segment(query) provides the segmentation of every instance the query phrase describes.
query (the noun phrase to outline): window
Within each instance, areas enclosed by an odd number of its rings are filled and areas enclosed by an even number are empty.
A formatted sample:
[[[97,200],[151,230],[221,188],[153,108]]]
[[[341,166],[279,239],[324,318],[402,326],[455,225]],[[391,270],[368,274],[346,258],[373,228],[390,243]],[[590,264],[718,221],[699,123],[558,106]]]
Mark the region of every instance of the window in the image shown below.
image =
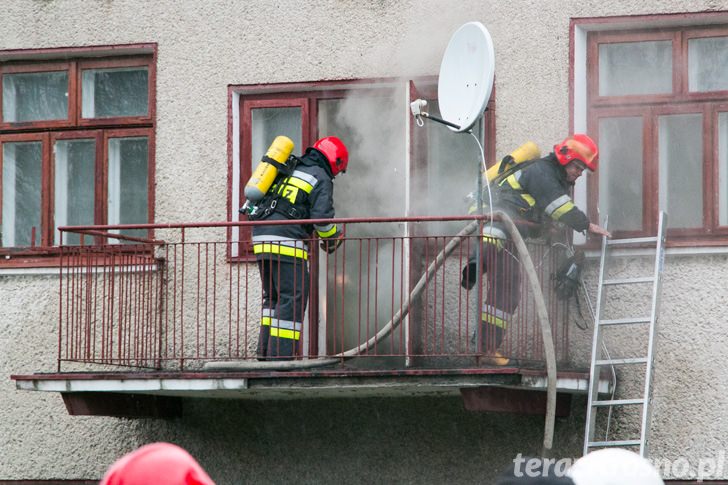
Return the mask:
[[[0,216],[0,251],[6,254],[54,254],[54,248],[61,243],[58,227],[73,225],[148,223],[153,220],[153,161],[155,105],[154,100],[155,49],[153,45],[113,48],[113,57],[105,57],[103,52],[93,48],[50,53],[55,59],[63,55],[69,59],[62,62],[52,59],[30,62],[23,60],[23,53],[8,56],[0,65],[0,82],[2,86],[0,126],[1,207]],[[80,244],[79,235],[68,234],[62,242],[66,244]],[[137,231],[121,231],[128,235],[146,235]],[[27,50],[24,57],[40,57]]]
[[[624,237],[656,234],[657,212],[664,210],[668,213],[668,232],[672,245],[687,245],[700,243],[717,244],[728,242],[728,156],[726,152],[728,133],[728,26],[692,27],[632,31],[626,30],[589,32],[587,39],[587,131],[598,138],[600,150],[600,169],[589,181],[590,215],[593,219],[609,215],[609,229]]]

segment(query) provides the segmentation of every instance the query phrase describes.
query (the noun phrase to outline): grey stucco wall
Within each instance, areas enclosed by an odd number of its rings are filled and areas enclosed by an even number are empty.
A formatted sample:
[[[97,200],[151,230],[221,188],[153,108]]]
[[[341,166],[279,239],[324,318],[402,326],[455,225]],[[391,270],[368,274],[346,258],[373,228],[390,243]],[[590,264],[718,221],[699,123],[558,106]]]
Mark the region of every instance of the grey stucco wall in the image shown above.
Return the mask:
[[[463,22],[479,19],[490,30],[496,48],[497,152],[502,155],[529,138],[546,148],[565,135],[568,128],[569,18],[728,10],[728,1],[698,0],[630,1],[626,0],[484,1],[387,0],[365,2],[342,0],[210,1],[6,0],[3,4],[0,50],[157,42],[156,219],[161,222],[222,221],[227,217],[227,85],[334,79],[436,75],[448,37]],[[286,402],[270,404],[185,400],[185,418],[174,421],[68,417],[58,395],[18,392],[8,375],[55,370],[57,312],[55,275],[14,275],[0,272],[0,479],[97,478],[118,456],[148,441],[170,439],[190,449],[221,483],[257,482],[274,484],[292,476],[309,483],[386,481],[412,483],[485,483],[517,453],[536,453],[542,425],[541,419],[467,414],[458,399],[362,400]],[[659,458],[687,457],[693,465],[726,449],[725,395],[728,372],[722,350],[725,346],[726,255],[668,256],[656,370],[653,454]],[[563,457],[579,453],[585,403],[576,401],[574,417],[559,424],[556,442]],[[574,330],[574,341],[582,339],[587,350],[591,334]],[[283,413],[289,422],[274,424],[269,414]],[[280,471],[280,455],[290,453],[285,472]]]

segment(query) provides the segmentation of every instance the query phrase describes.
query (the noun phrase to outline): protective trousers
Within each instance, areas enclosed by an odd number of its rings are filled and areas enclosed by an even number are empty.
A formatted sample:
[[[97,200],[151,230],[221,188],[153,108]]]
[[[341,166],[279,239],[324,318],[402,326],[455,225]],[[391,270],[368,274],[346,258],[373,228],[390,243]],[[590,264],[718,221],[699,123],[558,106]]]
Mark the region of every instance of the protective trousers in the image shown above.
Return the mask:
[[[493,241],[492,237],[483,244],[484,266],[486,273],[487,289],[483,304],[481,318],[482,323],[481,332],[481,347],[480,351],[486,354],[493,354],[501,347],[507,326],[520,302],[520,291],[521,280],[520,265],[517,259],[505,245],[505,241],[501,240]]]
[[[282,261],[279,255],[267,254],[257,261],[261,277],[263,297],[257,356],[259,360],[291,360],[297,355],[309,293],[309,274],[306,260],[300,259]]]

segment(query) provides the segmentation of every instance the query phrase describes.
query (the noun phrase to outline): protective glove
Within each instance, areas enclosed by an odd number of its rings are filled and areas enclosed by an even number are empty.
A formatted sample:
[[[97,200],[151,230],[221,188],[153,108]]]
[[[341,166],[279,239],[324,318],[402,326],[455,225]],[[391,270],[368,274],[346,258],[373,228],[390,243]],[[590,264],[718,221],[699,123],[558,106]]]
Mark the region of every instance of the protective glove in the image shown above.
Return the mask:
[[[463,267],[462,272],[461,286],[468,290],[472,289],[475,285],[477,280],[476,263],[474,262],[470,262]]]
[[[583,252],[579,251],[564,262],[553,276],[555,293],[560,299],[565,300],[577,295],[578,288],[580,284],[581,273],[584,256]]]
[[[342,231],[337,237],[333,238],[328,238],[320,240],[320,248],[329,254],[331,254],[343,243],[344,239],[344,232]]]

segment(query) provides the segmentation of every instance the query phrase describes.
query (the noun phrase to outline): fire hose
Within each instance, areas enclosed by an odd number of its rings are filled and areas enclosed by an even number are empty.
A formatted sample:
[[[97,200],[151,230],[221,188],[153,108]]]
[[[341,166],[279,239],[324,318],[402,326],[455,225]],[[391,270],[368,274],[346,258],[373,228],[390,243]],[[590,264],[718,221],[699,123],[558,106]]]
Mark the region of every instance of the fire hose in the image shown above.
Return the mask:
[[[285,361],[241,362],[237,361],[233,362],[210,362],[205,364],[205,368],[211,370],[279,370],[302,369],[317,367],[322,367],[338,363],[343,359],[353,358],[367,351],[388,336],[396,329],[404,318],[409,314],[411,301],[416,300],[429,281],[447,258],[460,244],[464,238],[476,230],[478,226],[478,221],[472,221],[447,243],[445,247],[430,264],[411,291],[407,300],[389,322],[367,341],[346,351],[323,358],[304,360]]]
[[[245,362],[233,361],[210,362],[205,365],[205,370],[285,370],[304,369],[327,366],[339,363],[343,359],[353,358],[367,351],[390,334],[410,312],[410,302],[417,299],[430,280],[446,259],[461,243],[464,238],[474,232],[478,226],[478,221],[472,221],[450,240],[431,263],[410,292],[409,298],[387,324],[368,340],[351,349],[324,358],[276,362]],[[525,243],[512,219],[502,211],[494,211],[493,215],[498,216],[505,225],[513,241],[534,296],[543,341],[547,372],[547,405],[543,447],[546,451],[552,449],[555,420],[556,394],[556,366],[555,351],[547,309],[536,270]]]

